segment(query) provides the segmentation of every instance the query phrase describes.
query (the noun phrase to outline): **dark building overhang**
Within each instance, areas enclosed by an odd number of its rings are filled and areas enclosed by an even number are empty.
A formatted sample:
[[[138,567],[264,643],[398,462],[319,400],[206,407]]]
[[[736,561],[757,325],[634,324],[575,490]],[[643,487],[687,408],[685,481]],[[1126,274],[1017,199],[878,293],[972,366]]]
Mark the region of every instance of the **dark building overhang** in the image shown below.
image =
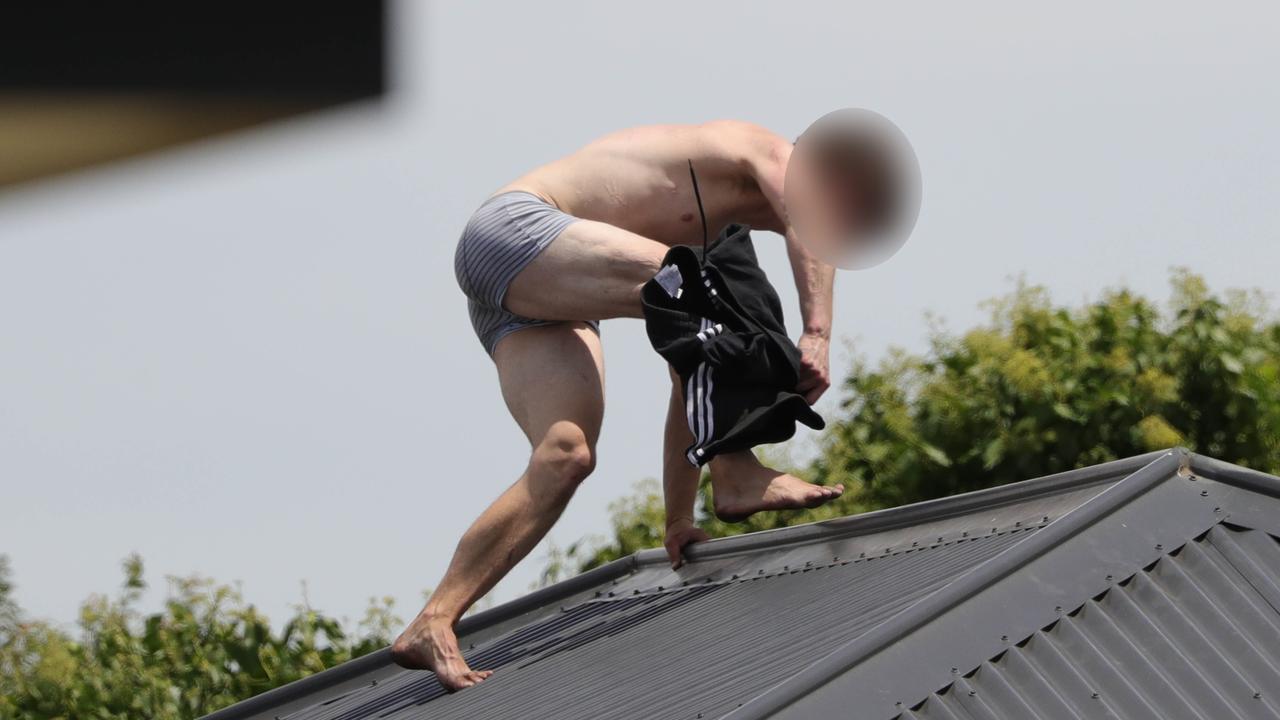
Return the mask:
[[[330,107],[380,97],[386,90],[386,3],[382,0],[334,3],[267,2],[263,3],[228,2],[196,5],[177,3],[77,3],[56,1],[10,4],[0,15],[0,187],[121,158]]]

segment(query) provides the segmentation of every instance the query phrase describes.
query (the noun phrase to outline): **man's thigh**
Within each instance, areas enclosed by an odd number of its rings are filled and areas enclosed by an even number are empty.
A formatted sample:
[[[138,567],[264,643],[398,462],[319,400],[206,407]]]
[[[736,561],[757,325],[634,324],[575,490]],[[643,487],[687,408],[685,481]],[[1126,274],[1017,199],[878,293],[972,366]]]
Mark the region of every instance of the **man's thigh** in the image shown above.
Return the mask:
[[[658,242],[605,223],[587,220],[578,220],[565,228],[547,247],[514,278],[507,291],[503,305],[511,312],[522,317],[549,320],[598,320],[616,317],[641,317],[639,288],[657,272],[668,247]]]
[[[504,399],[513,417],[535,447],[554,431],[573,433],[580,432],[590,447],[594,447],[598,438],[604,410],[604,374],[602,349],[598,335],[583,322],[567,322],[526,328],[507,335],[498,342],[494,355]]]

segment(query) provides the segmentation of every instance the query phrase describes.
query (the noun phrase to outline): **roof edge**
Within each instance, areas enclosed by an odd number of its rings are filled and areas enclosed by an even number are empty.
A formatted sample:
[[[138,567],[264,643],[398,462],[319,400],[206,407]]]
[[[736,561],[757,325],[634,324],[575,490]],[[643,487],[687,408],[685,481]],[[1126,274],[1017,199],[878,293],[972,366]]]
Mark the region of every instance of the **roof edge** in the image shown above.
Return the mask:
[[[1280,479],[1265,472],[1237,465],[1199,454],[1189,453],[1188,470],[1214,480],[1276,498],[1280,498]]]
[[[1129,475],[1171,452],[1191,455],[1185,448],[1175,447],[1036,478],[900,506],[810,523],[709,540],[686,548],[685,556],[694,561],[756,550],[880,532],[971,512],[977,509],[995,507],[1058,492],[1067,487],[1085,487],[1118,479]],[[655,548],[633,553],[638,567],[667,562],[666,550]]]
[[[271,689],[204,716],[200,720],[247,720],[297,700],[315,691],[335,686],[391,664],[390,648],[386,647],[282,686]],[[459,635],[494,625],[629,573],[637,567],[637,553],[605,564],[588,571],[494,607],[463,618],[456,626]]]
[[[1156,457],[1112,487],[962,576],[866,633],[811,664],[796,674],[756,696],[724,717],[733,720],[765,720],[856,665],[975,594],[1006,577],[1028,562],[1042,555],[1149,490],[1188,465],[1192,454],[1182,447],[1155,453]]]

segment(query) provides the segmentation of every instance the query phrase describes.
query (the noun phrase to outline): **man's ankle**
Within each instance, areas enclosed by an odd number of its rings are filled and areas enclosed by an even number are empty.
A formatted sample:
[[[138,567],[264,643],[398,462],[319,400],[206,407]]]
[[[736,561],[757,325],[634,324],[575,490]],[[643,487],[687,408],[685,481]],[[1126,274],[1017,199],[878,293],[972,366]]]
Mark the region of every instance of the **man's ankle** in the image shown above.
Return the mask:
[[[711,462],[711,471],[714,480],[716,474],[717,468],[731,473],[738,472],[755,465],[757,461],[754,455],[749,451],[740,451],[717,456]]]

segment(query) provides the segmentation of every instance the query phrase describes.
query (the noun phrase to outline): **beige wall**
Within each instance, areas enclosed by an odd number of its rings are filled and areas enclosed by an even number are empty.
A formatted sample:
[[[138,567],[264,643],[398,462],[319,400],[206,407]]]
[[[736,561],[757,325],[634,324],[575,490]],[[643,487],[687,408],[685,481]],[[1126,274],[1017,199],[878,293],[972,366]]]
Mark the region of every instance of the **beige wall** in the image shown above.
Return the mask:
[[[0,187],[158,149],[220,133],[236,130],[311,109],[306,104],[277,102],[264,99],[200,98],[120,93],[25,95],[0,93]]]

